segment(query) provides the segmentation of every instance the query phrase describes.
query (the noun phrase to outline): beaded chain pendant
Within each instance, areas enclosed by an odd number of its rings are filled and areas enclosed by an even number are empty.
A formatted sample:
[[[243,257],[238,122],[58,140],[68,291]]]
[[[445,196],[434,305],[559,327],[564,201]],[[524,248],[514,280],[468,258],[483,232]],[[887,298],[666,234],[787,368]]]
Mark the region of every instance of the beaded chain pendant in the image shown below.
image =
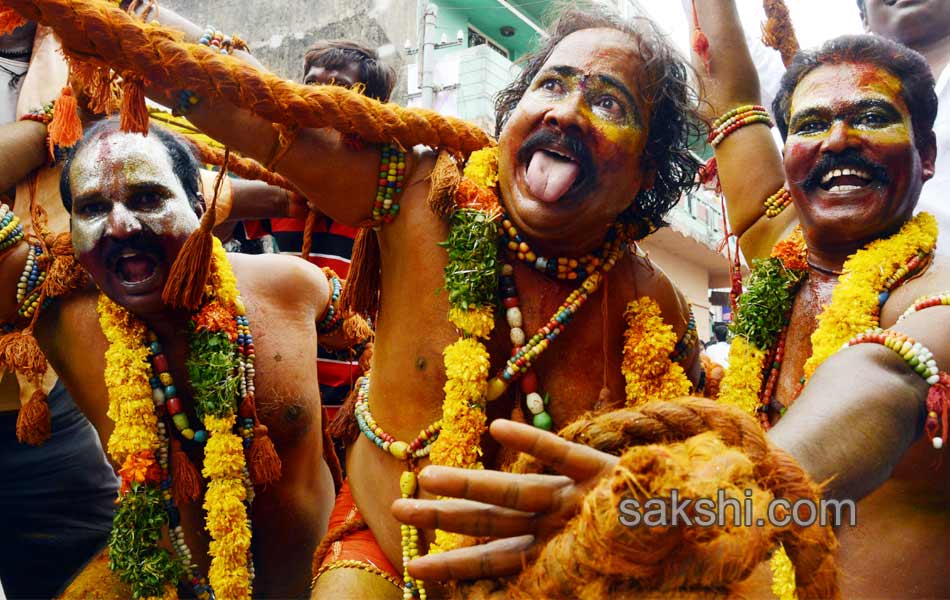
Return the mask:
[[[549,398],[538,393],[537,376],[530,370],[533,363],[565,329],[574,316],[600,286],[605,276],[624,252],[626,240],[624,226],[619,223],[609,232],[604,244],[600,249],[579,259],[540,259],[523,241],[509,219],[503,218],[500,228],[503,240],[507,236],[509,254],[549,276],[564,280],[576,280],[581,284],[572,291],[548,321],[527,341],[524,329],[512,264],[503,264],[499,288],[510,332],[512,355],[498,376],[489,381],[487,398],[490,402],[501,396],[513,380],[518,380],[534,426],[549,431],[553,429],[553,420],[546,409],[549,404]]]
[[[149,356],[149,361],[152,366],[152,375],[149,380],[152,390],[155,413],[159,417],[157,425],[159,445],[156,455],[163,475],[161,484],[162,496],[167,514],[169,538],[176,554],[187,573],[187,581],[198,600],[215,600],[215,594],[207,579],[192,562],[193,556],[186,543],[178,509],[173,494],[172,470],[168,467],[171,451],[181,443],[169,437],[163,416],[168,415],[182,439],[204,445],[208,438],[208,432],[202,427],[193,428],[175,387],[161,343],[154,332],[148,331],[147,335]],[[247,317],[243,315],[235,315],[237,335],[235,351],[238,356],[238,372],[241,397],[254,394],[254,347]],[[253,417],[239,418],[237,427],[241,434],[243,447],[246,451],[253,441],[254,431]],[[254,498],[254,490],[246,463],[242,475],[246,493],[244,504],[248,515]],[[249,552],[247,560],[248,570],[252,582],[254,575],[253,559]]]

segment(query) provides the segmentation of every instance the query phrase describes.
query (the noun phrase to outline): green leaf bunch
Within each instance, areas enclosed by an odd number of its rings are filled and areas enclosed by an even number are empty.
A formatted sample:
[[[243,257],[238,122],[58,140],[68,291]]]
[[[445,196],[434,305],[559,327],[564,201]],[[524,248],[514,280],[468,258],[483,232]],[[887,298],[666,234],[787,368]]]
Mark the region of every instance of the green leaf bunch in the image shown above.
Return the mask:
[[[449,261],[445,269],[444,288],[448,292],[450,304],[454,307],[465,309],[495,304],[498,285],[498,270],[497,225],[492,214],[473,209],[462,209],[456,211],[450,218],[450,230],[447,240],[439,244],[447,249]]]
[[[785,267],[779,258],[773,258],[754,260],[752,273],[747,283],[746,292],[739,297],[737,315],[732,327],[732,332],[745,338],[756,347],[762,350],[771,348],[788,318],[799,285],[805,274],[805,270],[791,270]]]

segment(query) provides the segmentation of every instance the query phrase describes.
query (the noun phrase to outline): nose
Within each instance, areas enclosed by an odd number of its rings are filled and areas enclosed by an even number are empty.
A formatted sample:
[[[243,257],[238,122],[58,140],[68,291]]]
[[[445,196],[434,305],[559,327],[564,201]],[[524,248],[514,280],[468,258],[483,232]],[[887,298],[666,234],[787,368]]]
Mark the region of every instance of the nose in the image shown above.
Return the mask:
[[[823,151],[833,153],[839,153],[848,148],[860,145],[860,140],[848,123],[840,119],[833,122],[831,126],[827,137],[823,145]]]
[[[132,212],[125,205],[120,202],[113,203],[113,205],[108,217],[106,234],[117,239],[125,239],[142,232],[142,224]]]
[[[563,132],[583,135],[589,133],[590,123],[589,116],[584,103],[583,94],[577,90],[551,103],[544,114],[544,124],[551,127],[556,127]]]

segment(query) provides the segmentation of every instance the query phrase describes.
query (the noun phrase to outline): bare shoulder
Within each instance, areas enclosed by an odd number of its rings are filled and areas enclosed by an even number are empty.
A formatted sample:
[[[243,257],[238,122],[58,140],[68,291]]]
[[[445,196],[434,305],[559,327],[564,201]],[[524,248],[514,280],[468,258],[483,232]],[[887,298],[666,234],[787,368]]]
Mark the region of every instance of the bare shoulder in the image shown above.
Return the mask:
[[[664,321],[672,326],[681,335],[685,329],[690,317],[690,306],[684,295],[665,272],[647,256],[638,253],[632,256],[634,268],[636,291],[638,297],[651,297],[660,307]]]
[[[233,253],[227,256],[234,269],[240,288],[250,290],[259,298],[267,298],[284,307],[310,307],[319,313],[324,309],[329,297],[329,286],[326,276],[320,268],[299,257],[275,254],[248,255]]]
[[[881,318],[882,327],[888,327],[894,324],[901,315],[920,297],[950,293],[950,256],[937,255],[932,265],[920,276],[910,281],[893,292],[882,309]]]

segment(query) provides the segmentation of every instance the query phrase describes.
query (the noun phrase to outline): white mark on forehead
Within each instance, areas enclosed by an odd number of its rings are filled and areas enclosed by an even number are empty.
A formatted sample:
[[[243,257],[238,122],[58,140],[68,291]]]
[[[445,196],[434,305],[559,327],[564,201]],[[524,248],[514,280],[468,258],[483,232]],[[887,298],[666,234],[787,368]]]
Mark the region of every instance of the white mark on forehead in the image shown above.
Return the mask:
[[[168,187],[184,195],[184,191],[174,174],[171,161],[164,147],[154,136],[146,137],[141,135],[114,131],[104,134],[86,145],[71,164],[70,178],[73,196],[78,197],[95,191],[106,196],[118,184],[128,184],[144,182],[161,182]]]

